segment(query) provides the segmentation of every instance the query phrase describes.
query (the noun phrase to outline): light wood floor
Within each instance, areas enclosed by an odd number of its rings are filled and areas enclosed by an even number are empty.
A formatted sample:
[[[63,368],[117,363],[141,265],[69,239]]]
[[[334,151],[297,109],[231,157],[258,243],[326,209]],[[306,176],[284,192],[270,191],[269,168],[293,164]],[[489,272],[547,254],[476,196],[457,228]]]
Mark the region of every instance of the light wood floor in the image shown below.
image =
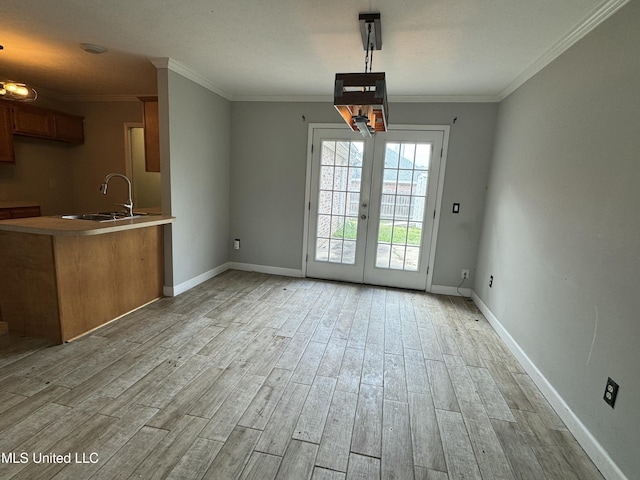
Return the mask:
[[[178,297],[163,299],[70,344],[52,347],[39,340],[0,335],[0,453],[6,454],[0,470],[1,479],[250,479],[427,479],[431,480],[484,479],[602,479],[601,475],[475,306],[466,299],[399,290],[229,271]],[[8,453],[73,454],[96,463],[11,463],[7,463]]]

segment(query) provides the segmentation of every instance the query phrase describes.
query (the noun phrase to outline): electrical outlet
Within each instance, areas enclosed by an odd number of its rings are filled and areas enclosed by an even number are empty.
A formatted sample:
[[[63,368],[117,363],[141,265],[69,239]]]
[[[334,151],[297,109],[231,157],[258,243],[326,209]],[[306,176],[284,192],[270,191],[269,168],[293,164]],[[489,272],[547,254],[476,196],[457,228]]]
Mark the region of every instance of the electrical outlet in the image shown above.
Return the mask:
[[[240,248],[240,239],[235,239],[234,242],[234,249],[239,250]]]
[[[489,283],[489,287],[492,288],[494,278],[492,274],[490,277]]]
[[[616,400],[619,387],[619,385],[609,377],[606,385],[605,392],[603,397],[604,401],[608,404],[613,408]]]
[[[461,274],[461,278],[464,279],[468,279],[470,275],[470,273],[469,269],[462,269]]]

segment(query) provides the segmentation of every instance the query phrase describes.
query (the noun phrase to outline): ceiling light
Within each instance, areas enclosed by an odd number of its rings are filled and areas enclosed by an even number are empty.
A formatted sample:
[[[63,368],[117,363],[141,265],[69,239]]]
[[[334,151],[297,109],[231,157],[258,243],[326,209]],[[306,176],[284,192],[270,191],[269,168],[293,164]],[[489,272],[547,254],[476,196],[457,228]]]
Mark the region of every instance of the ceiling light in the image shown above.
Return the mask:
[[[37,96],[36,90],[23,83],[0,79],[0,97],[6,99],[17,101],[22,101],[27,102],[36,100]]]
[[[365,73],[337,73],[335,78],[334,91],[334,105],[345,121],[353,131],[359,132],[364,136],[370,137],[377,132],[387,131],[388,113],[385,72],[371,72],[373,59],[373,50],[380,50],[382,46],[380,19],[380,13],[366,13],[359,15],[360,27],[365,52]]]
[[[99,45],[88,43],[81,43],[81,48],[86,52],[94,54],[102,54],[106,52],[108,50],[104,47]]]
[[[0,98],[18,101],[28,102],[36,100],[37,96],[36,90],[22,83],[0,78]],[[0,44],[0,51],[5,48]]]

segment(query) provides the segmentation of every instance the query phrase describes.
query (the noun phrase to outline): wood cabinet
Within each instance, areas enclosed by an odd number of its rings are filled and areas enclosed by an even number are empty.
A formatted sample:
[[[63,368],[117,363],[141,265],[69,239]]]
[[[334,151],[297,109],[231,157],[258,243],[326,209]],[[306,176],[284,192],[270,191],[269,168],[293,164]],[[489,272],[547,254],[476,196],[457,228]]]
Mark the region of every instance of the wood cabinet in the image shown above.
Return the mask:
[[[13,122],[14,134],[45,138],[51,138],[53,134],[52,118],[49,110],[29,105],[16,106],[12,107],[13,115]]]
[[[33,217],[37,217],[41,215],[40,206],[27,206],[25,207],[14,207],[0,208],[0,220]]]
[[[72,143],[80,144],[84,142],[84,137],[83,118],[77,116],[59,112],[53,112],[53,125],[54,135],[56,140],[65,141]]]
[[[13,132],[11,114],[11,107],[0,103],[0,162],[6,162],[11,163],[15,162],[13,142]]]
[[[67,235],[57,236],[7,231],[0,231],[0,320],[7,322],[9,331],[17,335],[44,337],[58,343],[69,341],[162,296],[163,278],[163,226],[151,226],[102,234],[81,236]]]
[[[158,101],[157,97],[139,97],[144,106],[144,135],[145,157],[145,168],[147,172],[160,172],[160,158],[159,135]]]
[[[20,135],[79,144],[84,142],[83,117],[55,111],[31,105],[19,104],[12,105],[13,121],[13,134]]]

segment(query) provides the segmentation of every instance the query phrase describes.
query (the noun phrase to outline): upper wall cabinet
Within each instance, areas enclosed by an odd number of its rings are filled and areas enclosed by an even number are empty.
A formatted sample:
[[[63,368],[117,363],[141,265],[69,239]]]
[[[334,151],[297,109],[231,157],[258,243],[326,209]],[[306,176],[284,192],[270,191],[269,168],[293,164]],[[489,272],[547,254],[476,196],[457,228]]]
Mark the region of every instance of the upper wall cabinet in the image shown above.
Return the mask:
[[[57,140],[80,144],[84,142],[84,138],[83,117],[68,114],[59,112],[53,112],[53,126],[55,138]]]
[[[0,100],[0,162],[15,162],[13,135],[19,135],[77,144],[84,143],[83,117],[78,116],[26,104],[4,100]]]
[[[80,144],[84,142],[83,117],[73,115],[55,111],[31,105],[19,104],[12,104],[13,120],[13,134]]]
[[[159,137],[158,102],[157,97],[139,97],[144,106],[144,135],[145,157],[145,168],[147,172],[160,172],[160,160]]]
[[[12,127],[11,108],[8,106],[0,103],[0,162],[7,162],[11,163],[15,161],[14,152],[12,133]]]

